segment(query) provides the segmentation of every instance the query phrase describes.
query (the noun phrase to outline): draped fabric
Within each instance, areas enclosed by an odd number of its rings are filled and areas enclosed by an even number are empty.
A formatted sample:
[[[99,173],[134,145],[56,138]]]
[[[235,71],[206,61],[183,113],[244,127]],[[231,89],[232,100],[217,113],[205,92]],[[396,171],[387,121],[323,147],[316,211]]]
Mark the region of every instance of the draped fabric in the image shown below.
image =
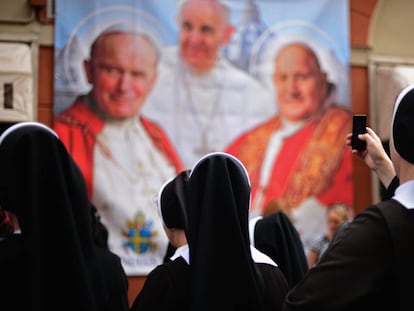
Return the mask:
[[[248,215],[250,196],[250,185],[246,171],[239,161],[229,155],[219,153],[208,155],[200,160],[192,170],[185,191],[185,199],[188,222],[188,230],[187,235],[190,251],[191,283],[192,296],[191,305],[191,310],[262,310],[263,304],[261,293],[263,284],[260,283],[260,279],[251,255],[248,228]]]
[[[277,212],[259,219],[255,224],[253,238],[252,242],[257,249],[268,255],[277,263],[287,279],[290,288],[300,281],[308,270],[308,267],[304,250],[299,234],[287,215],[282,212]]]
[[[6,210],[16,215],[22,232],[13,235],[0,242],[0,264],[3,268],[0,290],[3,298],[2,309],[7,310],[126,310],[126,279],[118,258],[105,251],[97,249],[93,242],[91,213],[86,188],[82,174],[63,144],[52,130],[38,123],[24,122],[11,127],[3,133],[0,139],[0,205]],[[109,292],[105,269],[110,269],[117,279],[110,280],[119,286],[118,290],[122,293],[122,286],[125,291],[119,296]],[[117,300],[121,304],[114,306],[111,299]],[[7,308],[8,302],[13,307]]]

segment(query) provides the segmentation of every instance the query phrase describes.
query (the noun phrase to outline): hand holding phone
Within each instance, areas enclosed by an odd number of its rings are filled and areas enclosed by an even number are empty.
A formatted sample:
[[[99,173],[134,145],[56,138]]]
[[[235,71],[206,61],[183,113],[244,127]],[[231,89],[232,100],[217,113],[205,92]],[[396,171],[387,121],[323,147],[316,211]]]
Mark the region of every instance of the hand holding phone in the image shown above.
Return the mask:
[[[366,133],[366,115],[362,114],[357,114],[353,116],[352,140],[351,145],[353,150],[354,149],[360,151],[362,151],[366,149],[366,142],[358,138],[358,135]]]

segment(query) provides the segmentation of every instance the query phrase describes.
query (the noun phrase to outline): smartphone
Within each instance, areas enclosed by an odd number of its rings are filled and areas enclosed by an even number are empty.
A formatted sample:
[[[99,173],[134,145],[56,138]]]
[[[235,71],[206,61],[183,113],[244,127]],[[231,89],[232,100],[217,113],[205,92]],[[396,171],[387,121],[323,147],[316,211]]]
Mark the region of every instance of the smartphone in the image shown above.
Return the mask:
[[[366,148],[366,142],[362,140],[358,139],[358,134],[362,134],[366,133],[366,115],[364,114],[357,114],[353,116],[352,141],[351,144],[353,150],[354,149],[360,151],[365,150]]]

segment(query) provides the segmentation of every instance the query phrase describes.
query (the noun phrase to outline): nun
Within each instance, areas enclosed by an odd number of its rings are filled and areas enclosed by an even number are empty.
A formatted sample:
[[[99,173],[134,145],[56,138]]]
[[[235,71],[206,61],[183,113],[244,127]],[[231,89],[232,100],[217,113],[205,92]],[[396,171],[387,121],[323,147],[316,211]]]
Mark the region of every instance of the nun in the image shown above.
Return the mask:
[[[289,288],[293,287],[296,283],[302,279],[308,270],[308,266],[306,256],[300,236],[294,225],[286,214],[283,211],[279,211],[266,216],[258,216],[250,220],[249,225],[249,230],[251,243],[259,250],[266,254],[276,262],[279,266],[287,280]]]
[[[249,212],[251,196],[250,189],[250,182],[246,169],[238,159],[228,153],[216,152],[202,157],[192,169],[186,186],[184,195],[188,226],[187,233],[190,255],[190,288],[191,292],[190,311],[217,310],[282,310],[282,304],[288,289],[288,285],[285,277],[275,262],[268,256],[260,252],[251,245],[249,238]]]
[[[189,251],[185,231],[185,212],[182,200],[183,187],[188,175],[188,171],[183,171],[175,177],[167,181],[161,188],[158,194],[157,201],[158,212],[162,220],[164,229],[166,233],[172,248],[175,252],[161,264],[157,266],[148,274],[143,287],[134,300],[130,310],[132,311],[145,310],[155,311],[160,310],[189,310],[189,279]]]
[[[42,124],[35,122],[22,122],[11,126],[0,136],[0,206],[17,220],[19,229],[8,235],[0,242],[0,265],[2,269],[0,286],[1,310],[29,311],[48,310],[108,311],[128,311],[127,278],[118,256],[103,248],[97,246],[93,238],[91,213],[85,182],[79,169],[54,131]]]
[[[393,181],[397,187],[392,197],[379,203],[371,205],[354,217],[353,221],[340,231],[336,236],[317,265],[309,270],[303,279],[288,293],[285,303],[285,311],[299,310],[414,310],[414,302],[412,295],[414,288],[414,167],[414,86],[408,86],[401,91],[395,102],[391,126],[390,145],[390,155],[396,176]],[[367,150],[371,157],[372,150]],[[366,134],[358,136],[363,139]]]

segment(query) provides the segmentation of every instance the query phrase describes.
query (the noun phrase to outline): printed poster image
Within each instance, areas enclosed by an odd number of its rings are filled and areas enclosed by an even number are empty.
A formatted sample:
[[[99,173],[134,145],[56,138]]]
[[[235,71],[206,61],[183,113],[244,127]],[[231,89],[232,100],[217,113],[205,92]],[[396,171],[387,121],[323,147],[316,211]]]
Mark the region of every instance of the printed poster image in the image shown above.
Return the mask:
[[[109,231],[109,248],[120,256],[127,275],[146,275],[165,258],[168,242],[157,207],[157,194],[162,185],[184,169],[190,169],[205,154],[216,151],[230,152],[242,161],[249,173],[252,189],[251,218],[281,210],[290,216],[299,231],[306,249],[313,238],[323,234],[326,228],[325,211],[330,204],[339,203],[346,205],[352,214],[352,155],[344,144],[346,135],[351,129],[349,86],[349,46],[348,1],[310,0],[283,1],[256,0],[200,1],[208,7],[200,13],[190,0],[121,0],[69,1],[57,0],[55,27],[55,62],[54,127],[84,174],[91,201],[99,211],[102,221]],[[215,3],[213,12],[219,19],[209,20],[206,13],[211,2]],[[290,120],[287,101],[298,106],[289,113],[298,116]],[[290,55],[288,59],[276,60],[284,54]],[[301,103],[313,108],[303,110]]]

